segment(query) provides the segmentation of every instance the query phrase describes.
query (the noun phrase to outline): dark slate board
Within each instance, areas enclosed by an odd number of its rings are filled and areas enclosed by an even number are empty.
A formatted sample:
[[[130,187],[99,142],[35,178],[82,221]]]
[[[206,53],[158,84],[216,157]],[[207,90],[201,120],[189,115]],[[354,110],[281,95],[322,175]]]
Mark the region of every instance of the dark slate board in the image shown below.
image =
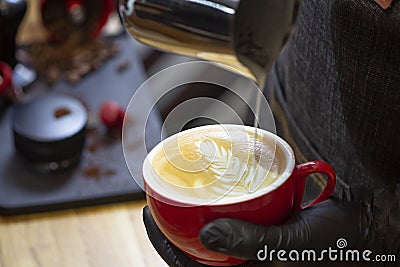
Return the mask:
[[[124,160],[121,141],[119,137],[108,135],[106,130],[101,126],[89,133],[87,137],[85,149],[79,166],[66,172],[49,174],[38,173],[29,168],[19,157],[14,150],[12,131],[10,126],[13,107],[0,111],[0,215],[13,215],[72,208],[130,200],[143,199],[144,193],[137,185],[130,174]],[[87,106],[89,111],[96,115],[102,102],[106,100],[113,100],[126,107],[133,94],[146,78],[143,68],[132,44],[133,40],[129,36],[114,37],[121,49],[118,56],[110,60],[98,70],[90,74],[77,84],[72,86],[62,81],[51,87],[38,80],[28,88],[28,94],[33,95],[45,94],[49,92],[61,92],[80,98]],[[149,149],[160,141],[161,121],[156,112],[152,112],[146,127],[146,145]],[[129,62],[129,68],[122,72],[117,71],[118,66],[125,62]],[[93,175],[93,171],[87,171],[93,169],[100,171],[100,175]],[[137,116],[141,116],[141,107],[137,107]],[[143,104],[151,102],[150,98],[143,100]],[[139,168],[141,163],[139,159],[137,163]],[[144,157],[139,154],[138,159]]]

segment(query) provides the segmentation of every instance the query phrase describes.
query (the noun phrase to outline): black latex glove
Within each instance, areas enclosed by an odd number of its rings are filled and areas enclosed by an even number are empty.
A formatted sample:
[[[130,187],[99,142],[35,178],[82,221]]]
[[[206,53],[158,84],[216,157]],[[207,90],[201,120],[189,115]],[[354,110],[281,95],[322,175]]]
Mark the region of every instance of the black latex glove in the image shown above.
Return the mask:
[[[346,239],[348,249],[357,249],[362,250],[367,247],[376,253],[398,254],[398,245],[388,248],[386,252],[381,250],[382,246],[375,241],[379,236],[374,231],[371,207],[372,199],[356,196],[348,192],[338,198],[333,198],[294,215],[281,225],[275,226],[262,226],[234,219],[223,218],[211,222],[204,227],[199,235],[205,248],[247,260],[242,266],[272,266],[271,261],[257,261],[257,252],[267,244],[268,250],[275,249],[283,249],[287,250],[296,249],[300,251],[304,249],[326,249],[330,247],[337,249],[336,241],[340,238]],[[192,261],[183,253],[172,245],[163,235],[157,227],[147,207],[144,210],[144,221],[150,239],[156,249],[162,257],[170,266],[179,267],[196,267],[205,266]],[[312,266],[310,262],[294,263],[295,266]],[[392,238],[399,239],[399,229],[393,231]],[[350,266],[350,262],[344,262],[341,266]],[[336,261],[332,266],[340,266]],[[357,266],[367,266],[366,262]],[[281,263],[277,266],[287,266]],[[376,263],[374,266],[383,266]]]

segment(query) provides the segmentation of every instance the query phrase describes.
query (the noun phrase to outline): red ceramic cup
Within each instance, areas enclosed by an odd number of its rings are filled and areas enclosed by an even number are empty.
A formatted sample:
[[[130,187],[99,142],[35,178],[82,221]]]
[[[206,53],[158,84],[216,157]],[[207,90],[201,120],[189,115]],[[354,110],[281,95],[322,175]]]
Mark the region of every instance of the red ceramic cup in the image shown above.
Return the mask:
[[[244,261],[223,254],[210,251],[203,247],[199,238],[199,232],[204,225],[218,218],[235,218],[263,225],[273,225],[280,224],[294,212],[300,211],[325,200],[329,198],[334,189],[336,181],[335,172],[329,164],[317,160],[296,166],[294,152],[286,142],[275,134],[259,129],[259,132],[267,142],[275,144],[275,156],[280,157],[282,171],[279,177],[272,184],[253,193],[226,199],[222,198],[217,201],[199,205],[196,201],[192,201],[185,196],[181,197],[179,192],[172,192],[174,188],[157,183],[163,178],[158,177],[152,166],[151,160],[157,151],[163,148],[163,143],[170,142],[179,136],[175,135],[158,144],[149,154],[144,162],[143,169],[148,205],[153,216],[159,228],[172,243],[195,261],[214,266],[227,266],[239,264]],[[313,173],[321,173],[327,176],[327,185],[317,198],[306,206],[302,206],[301,201],[304,193],[306,177]],[[200,130],[213,131],[219,126],[211,125],[191,129],[180,134],[190,133]],[[255,130],[251,127],[236,125],[224,125],[228,130],[241,127],[247,130]],[[189,188],[182,188],[179,190],[192,190]]]
[[[23,93],[22,88],[18,87],[17,87],[13,84],[12,77],[12,69],[7,63],[0,61],[0,103],[1,101],[0,106],[4,105],[6,103],[13,103],[18,101],[23,97]]]
[[[101,3],[99,4],[98,8],[101,8],[102,15],[98,19],[96,27],[91,30],[93,30],[90,37],[93,39],[97,38],[103,28],[107,22],[109,16],[115,7],[115,0],[103,0],[97,2]],[[65,8],[65,13],[73,12],[73,8],[85,8],[84,4],[88,1],[78,0],[68,0],[58,1],[52,0],[52,3],[58,3],[60,6],[60,8]],[[52,32],[48,24],[47,20],[43,17],[45,27],[46,27],[49,32],[51,39],[55,41],[64,41],[57,39],[56,33]],[[41,0],[41,9],[42,17],[45,12],[53,12],[53,10],[48,11],[48,4],[49,0]]]
[[[5,63],[0,61],[0,78],[1,76],[0,83],[0,95],[1,95],[7,91],[12,85],[12,71],[10,66],[9,66]]]

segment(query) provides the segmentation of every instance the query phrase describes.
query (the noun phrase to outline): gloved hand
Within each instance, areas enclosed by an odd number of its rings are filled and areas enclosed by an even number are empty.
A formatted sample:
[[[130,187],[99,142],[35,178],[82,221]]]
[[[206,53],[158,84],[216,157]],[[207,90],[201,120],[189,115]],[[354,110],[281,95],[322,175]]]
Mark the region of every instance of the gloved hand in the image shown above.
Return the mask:
[[[317,251],[330,248],[338,250],[337,241],[342,238],[348,242],[346,248],[363,250],[367,247],[375,253],[382,253],[378,244],[375,251],[371,246],[379,235],[374,234],[373,217],[370,211],[372,200],[373,195],[361,197],[361,195],[347,192],[338,197],[334,197],[324,202],[303,211],[295,214],[281,225],[273,226],[262,226],[239,220],[225,218],[216,220],[206,225],[200,232],[201,241],[206,248],[236,257],[248,260],[243,266],[272,266],[268,257],[264,262],[257,259],[257,253],[261,257],[265,256],[264,250],[266,245],[269,251],[283,249],[287,251],[294,249],[300,252],[304,249],[313,249]],[[179,267],[195,267],[206,266],[192,261],[183,253],[172,245],[164,236],[158,228],[151,215],[149,209],[145,207],[143,215],[146,228],[150,239],[153,245],[162,257],[170,266]],[[302,262],[306,266],[311,266],[312,262]],[[340,266],[340,262],[332,262],[333,266]],[[344,266],[350,266],[350,262],[342,262]],[[328,256],[325,254],[325,262],[330,262]],[[303,266],[298,261],[295,266]],[[397,227],[397,238],[400,230]],[[398,253],[398,249],[390,253]],[[275,254],[273,259],[277,259]]]

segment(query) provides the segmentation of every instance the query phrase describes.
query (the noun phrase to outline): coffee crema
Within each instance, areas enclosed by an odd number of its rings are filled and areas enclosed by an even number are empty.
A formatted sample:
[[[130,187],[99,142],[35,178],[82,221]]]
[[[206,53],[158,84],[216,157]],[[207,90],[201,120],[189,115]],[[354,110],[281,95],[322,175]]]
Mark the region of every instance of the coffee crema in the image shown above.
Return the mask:
[[[250,193],[250,187],[259,190],[267,187],[275,181],[282,174],[283,164],[282,155],[276,149],[275,141],[258,134],[256,142],[254,131],[243,128],[236,128],[228,129],[221,126],[216,126],[211,129],[201,129],[193,131],[180,133],[178,137],[165,142],[154,154],[151,160],[151,164],[156,174],[166,182],[182,190],[190,188],[200,190],[193,190],[192,194],[199,194],[204,198],[235,197]]]

